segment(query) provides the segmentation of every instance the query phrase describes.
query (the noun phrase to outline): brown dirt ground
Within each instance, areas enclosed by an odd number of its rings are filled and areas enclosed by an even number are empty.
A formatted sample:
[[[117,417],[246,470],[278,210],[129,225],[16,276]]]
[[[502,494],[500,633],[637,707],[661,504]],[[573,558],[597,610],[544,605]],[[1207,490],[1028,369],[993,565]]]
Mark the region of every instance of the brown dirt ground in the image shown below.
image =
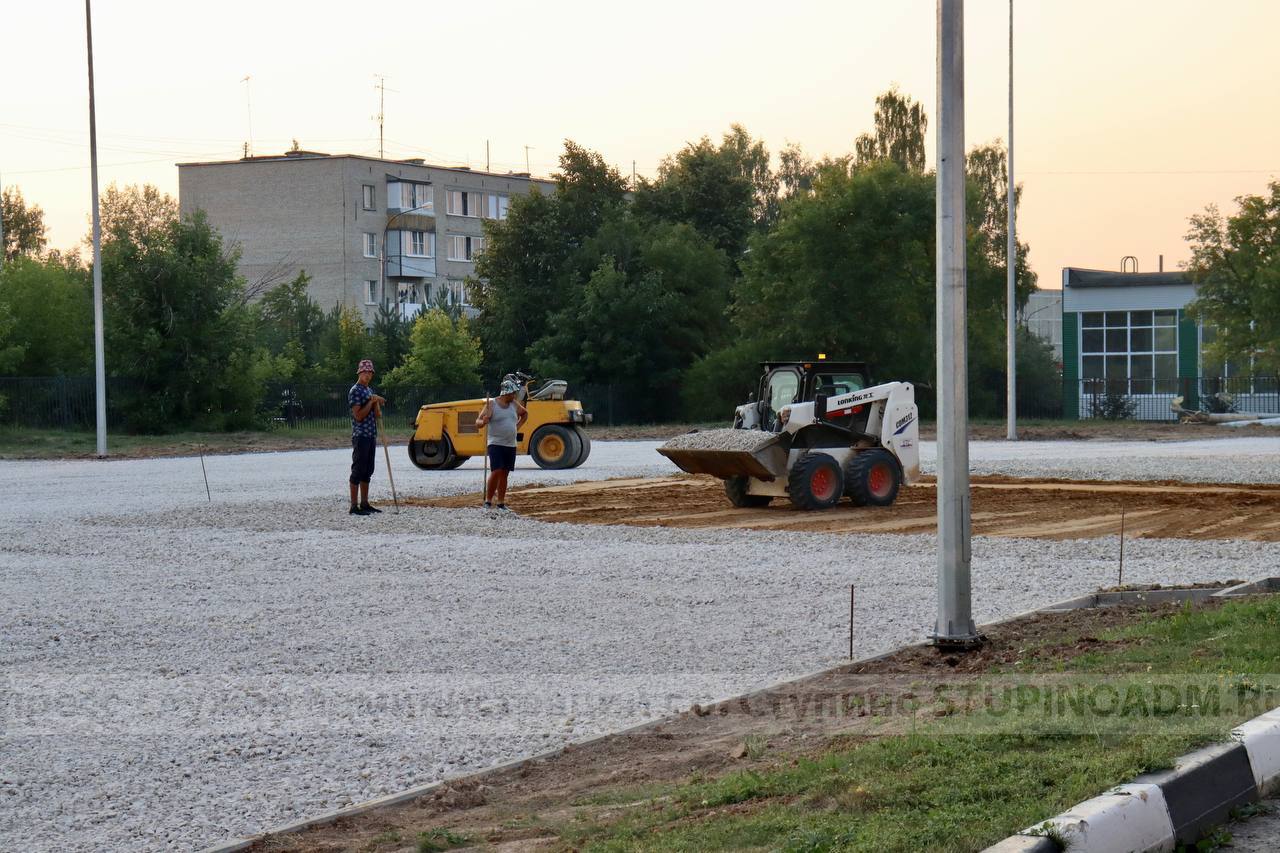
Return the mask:
[[[950,655],[926,645],[914,646],[871,661],[840,667],[758,693],[691,710],[644,728],[567,748],[562,753],[459,779],[420,799],[296,833],[259,840],[250,850],[304,853],[411,851],[419,832],[443,829],[471,839],[472,843],[495,850],[568,850],[554,828],[584,814],[601,818],[644,804],[643,785],[682,782],[695,773],[710,778],[732,771],[769,767],[819,753],[837,745],[910,730],[913,717],[902,709],[915,704],[918,718],[946,713],[926,699],[935,684],[975,677],[1033,656],[1051,666],[1108,646],[1097,635],[1112,628],[1182,608],[1174,602],[1150,608],[1128,606],[1031,615],[984,628],[988,642],[978,651]],[[753,758],[746,748],[748,737],[767,742],[767,750]],[[851,696],[870,697],[871,702],[850,702]],[[1220,606],[1208,600],[1194,606],[1201,608]]]
[[[1173,482],[1105,482],[973,477],[971,522],[976,535],[1057,539],[1092,538],[1119,534],[1122,511],[1126,537],[1280,541],[1280,485],[1189,484]],[[517,488],[510,493],[510,504],[522,516],[550,522],[720,529],[797,530],[835,533],[931,533],[936,527],[936,493],[932,481],[902,489],[891,507],[856,507],[847,501],[826,512],[802,512],[780,497],[763,509],[740,509],[730,506],[719,480],[704,476],[678,475],[673,477],[585,482],[567,486]],[[464,507],[477,505],[478,494],[413,501],[427,506]]]

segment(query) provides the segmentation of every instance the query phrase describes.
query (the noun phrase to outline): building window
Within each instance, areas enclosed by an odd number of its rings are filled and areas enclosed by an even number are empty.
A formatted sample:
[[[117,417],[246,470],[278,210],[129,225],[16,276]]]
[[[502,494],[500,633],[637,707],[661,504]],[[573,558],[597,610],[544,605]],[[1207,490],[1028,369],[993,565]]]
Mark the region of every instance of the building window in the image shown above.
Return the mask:
[[[501,220],[505,220],[507,216],[510,200],[508,195],[504,194],[489,194],[487,197],[487,218]]]
[[[434,232],[415,230],[403,232],[407,237],[406,244],[406,254],[415,257],[435,257],[435,236]]]
[[[376,233],[369,233],[367,232],[363,234],[363,253],[365,258],[376,258],[378,255],[378,241]]]
[[[455,190],[448,190],[448,214],[455,215],[477,217],[481,216],[483,193]]]
[[[454,235],[449,237],[449,261],[473,261],[483,250],[484,238],[458,235]]]
[[[402,305],[418,303],[416,286],[412,283],[408,282],[399,282],[397,285],[397,302]]]
[[[364,210],[376,210],[375,199],[375,187],[372,185],[362,185],[362,206]]]
[[[364,303],[367,305],[374,305],[378,304],[378,281],[374,280],[364,280]]]
[[[1170,309],[1150,311],[1127,311],[1083,312],[1081,327],[1082,379],[1105,379],[1108,385],[1127,383],[1127,387],[1117,389],[1133,394],[1166,393],[1173,390],[1170,382],[1177,379],[1177,310]]]
[[[453,304],[463,306],[468,305],[467,298],[467,289],[464,281],[454,279],[450,279],[448,283],[448,292]]]
[[[411,210],[426,212],[433,212],[433,202],[432,185],[428,183],[418,183],[403,181],[390,181],[388,185],[388,208],[404,211]]]

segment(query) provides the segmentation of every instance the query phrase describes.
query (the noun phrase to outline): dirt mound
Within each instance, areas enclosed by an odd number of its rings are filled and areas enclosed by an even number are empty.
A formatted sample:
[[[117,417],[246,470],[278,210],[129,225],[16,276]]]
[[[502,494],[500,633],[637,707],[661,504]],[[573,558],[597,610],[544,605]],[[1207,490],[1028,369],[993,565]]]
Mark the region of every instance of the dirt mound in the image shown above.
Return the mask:
[[[1118,534],[1123,511],[1126,536],[1139,538],[1280,540],[1280,486],[1256,485],[1030,480],[996,477],[972,478],[972,527],[975,535],[1058,539],[1091,538]],[[686,476],[585,482],[567,486],[522,488],[512,492],[510,503],[519,514],[541,521],[688,528],[731,528],[849,533],[932,533],[936,523],[936,492],[931,482],[901,489],[893,507],[856,507],[846,501],[829,511],[809,512],[794,509],[786,499],[775,499],[768,508],[742,509],[731,507],[717,478]],[[449,507],[475,506],[479,498],[470,495],[412,501],[423,505]]]

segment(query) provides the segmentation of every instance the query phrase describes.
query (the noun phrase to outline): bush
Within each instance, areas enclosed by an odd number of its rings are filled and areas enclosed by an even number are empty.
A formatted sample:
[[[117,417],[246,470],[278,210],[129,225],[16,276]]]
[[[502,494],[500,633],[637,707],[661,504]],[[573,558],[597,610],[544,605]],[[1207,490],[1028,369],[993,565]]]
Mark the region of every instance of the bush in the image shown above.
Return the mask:
[[[1114,388],[1108,388],[1103,392],[1093,394],[1091,398],[1091,417],[1109,420],[1128,420],[1133,419],[1136,413],[1136,402],[1131,398],[1121,391]]]

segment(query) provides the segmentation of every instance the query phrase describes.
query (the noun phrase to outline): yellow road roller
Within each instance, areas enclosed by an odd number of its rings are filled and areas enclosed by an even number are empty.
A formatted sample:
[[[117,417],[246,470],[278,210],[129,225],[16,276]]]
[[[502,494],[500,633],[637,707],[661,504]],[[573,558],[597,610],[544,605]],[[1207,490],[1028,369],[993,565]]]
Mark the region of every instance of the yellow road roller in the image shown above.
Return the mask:
[[[565,399],[568,384],[562,380],[547,380],[535,389],[533,377],[523,373],[512,373],[503,378],[515,380],[521,389],[516,398],[527,408],[529,417],[517,435],[517,454],[528,454],[538,466],[545,469],[566,469],[581,466],[590,455],[591,441],[585,428],[593,417],[584,411],[580,401]],[[446,470],[456,468],[473,456],[483,455],[486,450],[486,435],[475,423],[487,399],[477,398],[468,400],[434,403],[421,406],[413,422],[414,432],[408,444],[408,453],[413,465],[424,470]]]

